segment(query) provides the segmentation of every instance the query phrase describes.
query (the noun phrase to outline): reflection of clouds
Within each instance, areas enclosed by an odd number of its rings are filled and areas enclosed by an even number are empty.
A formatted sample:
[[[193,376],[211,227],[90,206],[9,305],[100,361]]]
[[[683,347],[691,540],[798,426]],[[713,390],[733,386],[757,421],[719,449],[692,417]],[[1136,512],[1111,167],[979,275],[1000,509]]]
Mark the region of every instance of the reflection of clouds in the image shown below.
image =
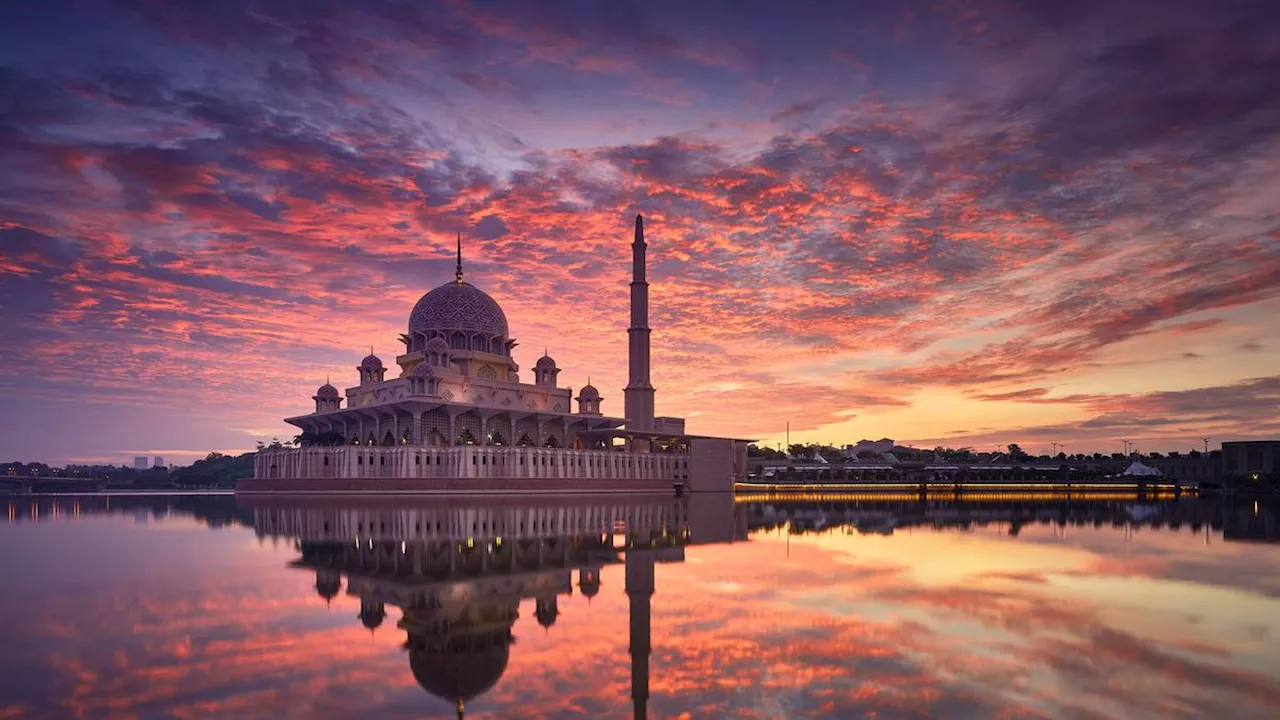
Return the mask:
[[[1017,540],[1000,533],[913,532],[888,537],[835,535],[791,537],[788,557],[781,537],[758,536],[752,543],[687,547],[688,563],[658,564],[653,608],[650,706],[655,717],[1087,718],[1116,720],[1207,717],[1267,718],[1280,712],[1280,655],[1270,646],[1280,602],[1256,590],[1252,578],[1274,567],[1276,547],[1192,544],[1203,541],[1184,533],[1143,533],[1129,541],[1111,528],[1074,530],[1070,543],[1037,539],[1035,528]],[[198,564],[143,583],[123,571],[118,578],[34,605],[0,597],[6,654],[0,661],[0,717],[129,716],[284,718],[293,717],[449,717],[452,707],[422,692],[410,675],[401,632],[387,621],[372,635],[358,623],[358,599],[340,593],[327,611],[307,573],[284,568],[294,550],[251,547],[244,529],[204,534],[232,559],[233,573]],[[468,717],[628,718],[627,605],[621,566],[605,566],[598,596],[561,596],[557,621],[548,631],[536,624],[532,600],[521,604],[508,668],[494,689],[468,704]],[[1218,559],[1238,575],[1209,575],[1201,586],[1185,575]]]

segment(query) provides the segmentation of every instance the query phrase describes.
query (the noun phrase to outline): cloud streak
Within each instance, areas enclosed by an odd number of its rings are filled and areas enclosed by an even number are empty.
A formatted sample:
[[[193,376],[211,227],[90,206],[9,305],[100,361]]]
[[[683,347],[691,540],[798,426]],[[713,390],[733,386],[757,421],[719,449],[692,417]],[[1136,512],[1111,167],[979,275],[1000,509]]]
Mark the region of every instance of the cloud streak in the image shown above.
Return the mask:
[[[583,13],[556,2],[534,13],[502,5],[319,4],[303,15],[280,3],[103,7],[72,27],[57,6],[6,10],[0,60],[0,214],[0,327],[6,335],[0,385],[19,415],[51,400],[147,407],[157,414],[128,441],[82,448],[94,431],[77,417],[43,412],[0,450],[44,460],[153,444],[147,434],[189,419],[190,434],[173,445],[253,443],[230,428],[265,427],[300,411],[325,374],[343,380],[371,342],[386,357],[416,297],[448,279],[450,237],[467,234],[468,276],[502,303],[524,348],[552,346],[569,382],[606,388],[605,411],[620,409],[623,386],[627,217],[643,211],[651,227],[655,377],[663,413],[690,415],[693,430],[771,438],[789,421],[801,439],[965,437],[979,427],[1032,428],[1008,402],[1055,399],[1055,439],[1101,440],[1098,427],[1134,396],[1129,379],[1144,365],[1150,393],[1216,392],[1269,374],[1277,353],[1266,318],[1280,306],[1280,238],[1270,200],[1280,188],[1277,14],[1272,8],[1222,8],[1188,0],[1156,15],[1086,1],[1068,18],[1044,5],[917,8],[894,3],[742,13],[727,5],[617,4]],[[1138,409],[1154,443],[1261,434],[1260,415],[1223,393],[1214,417],[1170,423],[1164,403]],[[40,47],[54,36],[79,49],[55,60]]]

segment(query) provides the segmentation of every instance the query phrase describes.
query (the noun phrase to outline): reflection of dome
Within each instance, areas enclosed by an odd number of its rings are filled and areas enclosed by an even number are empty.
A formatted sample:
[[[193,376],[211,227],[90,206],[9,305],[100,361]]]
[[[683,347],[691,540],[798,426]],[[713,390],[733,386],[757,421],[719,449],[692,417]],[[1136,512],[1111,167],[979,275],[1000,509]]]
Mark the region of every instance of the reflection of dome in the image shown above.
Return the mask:
[[[328,602],[337,595],[341,588],[341,577],[339,573],[334,571],[329,571],[322,570],[317,571],[315,587],[318,595]]]
[[[512,638],[508,626],[449,638],[443,647],[413,643],[409,652],[411,670],[416,681],[428,692],[439,697],[457,702],[471,699],[491,689],[503,675],[509,659],[509,648]]]
[[[427,378],[434,377],[436,373],[433,367],[427,362],[423,361],[416,365],[411,372],[411,377],[418,377]]]
[[[535,367],[539,369],[556,369],[556,364],[553,358],[545,354],[535,362]]]
[[[421,297],[412,310],[409,321],[409,332],[457,331],[507,337],[508,333],[507,318],[498,303],[482,291],[466,282],[456,282],[437,287]]]
[[[316,392],[316,397],[326,399],[335,399],[339,397],[339,392],[335,387],[328,383],[326,383],[318,388]]]
[[[589,599],[598,594],[600,587],[600,573],[598,569],[590,569],[584,568],[579,570],[579,587],[583,595]]]
[[[536,599],[535,614],[538,623],[543,627],[549,629],[556,621],[558,614],[558,606],[557,599],[554,595],[548,598],[540,598]]]
[[[376,355],[370,354],[363,359],[360,365],[360,369],[373,370],[384,368],[382,362]]]
[[[366,628],[372,630],[380,626],[386,614],[384,605],[378,602],[362,599],[361,609],[358,617]]]
[[[579,395],[580,399],[600,399],[599,391],[591,384],[587,384],[581,388]]]

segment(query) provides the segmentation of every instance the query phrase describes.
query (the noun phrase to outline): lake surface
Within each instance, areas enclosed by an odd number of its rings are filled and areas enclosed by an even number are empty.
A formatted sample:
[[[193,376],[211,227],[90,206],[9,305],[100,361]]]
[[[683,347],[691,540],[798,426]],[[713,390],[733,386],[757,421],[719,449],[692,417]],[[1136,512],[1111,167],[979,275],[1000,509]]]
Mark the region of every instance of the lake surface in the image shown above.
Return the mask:
[[[230,496],[0,498],[9,515],[0,526],[0,718],[457,718],[1076,718],[1280,718],[1280,507],[1275,500],[1028,499],[957,502],[852,497],[826,502],[737,502],[731,497],[533,501],[429,500],[247,502]]]

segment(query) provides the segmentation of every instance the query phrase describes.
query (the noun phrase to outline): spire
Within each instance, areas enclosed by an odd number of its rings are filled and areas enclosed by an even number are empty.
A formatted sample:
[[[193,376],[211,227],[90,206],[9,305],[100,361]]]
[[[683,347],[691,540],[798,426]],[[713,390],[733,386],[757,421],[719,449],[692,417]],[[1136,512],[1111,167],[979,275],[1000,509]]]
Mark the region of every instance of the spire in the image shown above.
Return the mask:
[[[455,275],[457,284],[462,284],[463,282],[462,257],[460,231],[457,236],[457,252],[456,271]]]
[[[634,240],[635,244],[644,245],[643,220],[641,214],[637,214],[635,222],[635,238]]]

